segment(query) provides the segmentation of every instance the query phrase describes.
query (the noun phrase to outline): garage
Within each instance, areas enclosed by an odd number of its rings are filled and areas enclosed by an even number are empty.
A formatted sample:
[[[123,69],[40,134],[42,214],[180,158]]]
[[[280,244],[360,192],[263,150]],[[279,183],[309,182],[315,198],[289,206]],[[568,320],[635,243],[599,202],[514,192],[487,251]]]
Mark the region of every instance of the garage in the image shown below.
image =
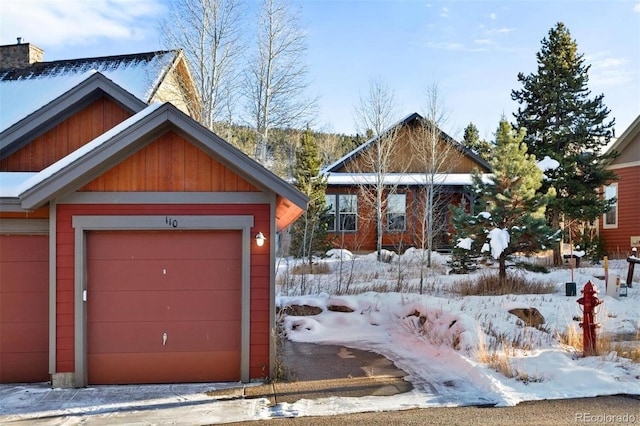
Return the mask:
[[[49,282],[48,235],[0,235],[0,383],[31,382],[49,381],[48,364],[49,341],[48,336],[48,290]]]
[[[238,230],[211,230],[177,231],[92,231],[86,233],[87,281],[86,287],[87,343],[87,371],[89,384],[174,383],[182,382],[239,381],[241,376],[242,250],[242,232]]]

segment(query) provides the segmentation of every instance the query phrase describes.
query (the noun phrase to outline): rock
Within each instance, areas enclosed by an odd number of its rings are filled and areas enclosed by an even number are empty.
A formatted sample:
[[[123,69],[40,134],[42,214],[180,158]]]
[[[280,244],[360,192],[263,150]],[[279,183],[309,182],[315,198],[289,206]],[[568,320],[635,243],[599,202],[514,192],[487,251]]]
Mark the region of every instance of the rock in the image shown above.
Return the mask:
[[[318,307],[307,305],[287,305],[280,310],[280,313],[291,316],[308,316],[317,315],[321,313],[322,309]]]
[[[534,327],[538,327],[545,323],[545,320],[541,313],[535,308],[518,308],[509,310],[508,312],[516,316],[524,322],[528,326]]]
[[[330,305],[326,308],[330,311],[337,312],[350,313],[355,311],[351,308],[346,306],[336,305]]]

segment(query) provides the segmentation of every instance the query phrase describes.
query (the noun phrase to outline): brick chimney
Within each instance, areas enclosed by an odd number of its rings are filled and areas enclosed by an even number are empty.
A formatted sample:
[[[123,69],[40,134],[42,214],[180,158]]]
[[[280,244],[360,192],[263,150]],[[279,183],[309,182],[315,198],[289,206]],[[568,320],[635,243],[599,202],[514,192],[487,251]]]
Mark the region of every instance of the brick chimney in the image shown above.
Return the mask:
[[[29,67],[31,64],[42,61],[44,51],[36,46],[29,43],[22,43],[22,37],[17,37],[17,44],[0,46],[0,70],[23,68]]]

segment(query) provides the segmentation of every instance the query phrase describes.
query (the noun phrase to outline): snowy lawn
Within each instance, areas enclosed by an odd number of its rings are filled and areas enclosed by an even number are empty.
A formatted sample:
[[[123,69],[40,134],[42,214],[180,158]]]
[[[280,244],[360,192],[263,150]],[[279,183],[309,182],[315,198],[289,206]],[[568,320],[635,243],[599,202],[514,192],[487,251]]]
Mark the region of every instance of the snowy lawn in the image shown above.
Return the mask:
[[[543,274],[511,269],[509,274],[520,274],[529,281],[550,284],[552,293],[490,296],[461,296],[455,291],[460,280],[476,280],[480,275],[495,272],[495,267],[488,265],[469,275],[447,275],[446,256],[432,253],[432,267],[423,269],[420,295],[420,262],[422,251],[411,249],[401,256],[385,252],[388,263],[377,262],[375,254],[355,256],[345,251],[333,250],[328,258],[317,260],[323,274],[300,274],[305,269],[293,259],[279,259],[277,306],[308,305],[323,309],[320,314],[305,316],[284,315],[282,319],[283,331],[288,339],[294,341],[344,345],[353,348],[373,351],[385,356],[406,372],[415,389],[401,406],[415,405],[416,395],[434,389],[440,396],[438,403],[460,405],[490,402],[502,407],[529,400],[581,397],[624,393],[640,394],[640,364],[638,360],[640,281],[636,270],[634,286],[626,297],[606,296],[603,265],[583,265],[573,271],[567,266]],[[601,325],[598,334],[600,350],[597,356],[583,358],[581,349],[582,331],[578,324],[582,319],[581,306],[576,302],[586,281],[595,284],[604,303],[597,308],[597,320]],[[536,308],[544,317],[546,323],[537,327],[529,326],[508,311],[515,308]],[[609,261],[609,286],[615,286],[615,273],[625,281],[628,264],[625,260]],[[567,297],[566,282],[577,282],[577,296]],[[623,336],[636,342],[618,342]]]

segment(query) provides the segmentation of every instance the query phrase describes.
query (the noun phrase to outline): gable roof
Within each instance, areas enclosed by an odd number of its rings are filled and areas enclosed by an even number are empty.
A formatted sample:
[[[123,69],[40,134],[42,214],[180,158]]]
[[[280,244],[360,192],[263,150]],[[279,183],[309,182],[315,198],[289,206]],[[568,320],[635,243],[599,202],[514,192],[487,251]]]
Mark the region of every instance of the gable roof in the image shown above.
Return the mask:
[[[335,162],[323,169],[320,173],[325,175],[336,171],[343,167],[349,162],[361,155],[367,148],[376,143],[380,138],[398,127],[404,127],[414,122],[426,120],[419,114],[414,112],[392,125],[387,129],[383,131],[381,135],[375,136],[362,144]],[[489,170],[491,169],[490,165],[483,159],[469,149],[465,147],[440,129],[438,127],[440,138],[449,143],[465,155],[469,157],[482,166]]]
[[[85,74],[71,76],[73,77],[58,80],[59,85],[50,90],[51,83],[31,87],[36,91],[40,86],[45,91],[49,89],[49,97],[61,93],[36,110],[27,114],[24,118],[5,128],[0,125],[0,159],[5,158],[19,149],[32,140],[66,119],[99,97],[106,96],[118,103],[131,112],[135,113],[143,109],[147,104],[98,72],[90,72]],[[0,105],[2,109],[0,116],[0,123],[12,121],[5,118],[11,114],[5,105],[18,97],[21,84],[6,85],[0,83]],[[20,97],[29,95],[27,93],[23,93]]]
[[[278,209],[288,210],[276,212],[281,223],[277,223],[278,229],[286,227],[305,210],[309,199],[298,190],[186,115],[170,103],[161,104],[157,103],[147,107],[97,138],[38,173],[28,174],[21,174],[22,182],[16,182],[5,190],[0,187],[0,197],[9,203],[11,196],[17,197],[22,209],[30,210],[35,209],[60,196],[75,191],[167,132],[174,131],[260,189],[276,193],[279,200],[288,200],[288,202],[278,202]]]
[[[627,147],[640,133],[640,114],[636,118],[616,141],[611,144],[607,149],[606,153],[610,153],[616,151],[621,154]]]
[[[162,81],[181,56],[181,51],[176,50],[134,54],[42,62],[36,62],[25,68],[0,70],[0,108],[2,112],[0,119],[0,132],[5,130],[62,95],[68,90],[83,81],[90,75],[97,72],[109,79],[146,104],[150,102]]]

